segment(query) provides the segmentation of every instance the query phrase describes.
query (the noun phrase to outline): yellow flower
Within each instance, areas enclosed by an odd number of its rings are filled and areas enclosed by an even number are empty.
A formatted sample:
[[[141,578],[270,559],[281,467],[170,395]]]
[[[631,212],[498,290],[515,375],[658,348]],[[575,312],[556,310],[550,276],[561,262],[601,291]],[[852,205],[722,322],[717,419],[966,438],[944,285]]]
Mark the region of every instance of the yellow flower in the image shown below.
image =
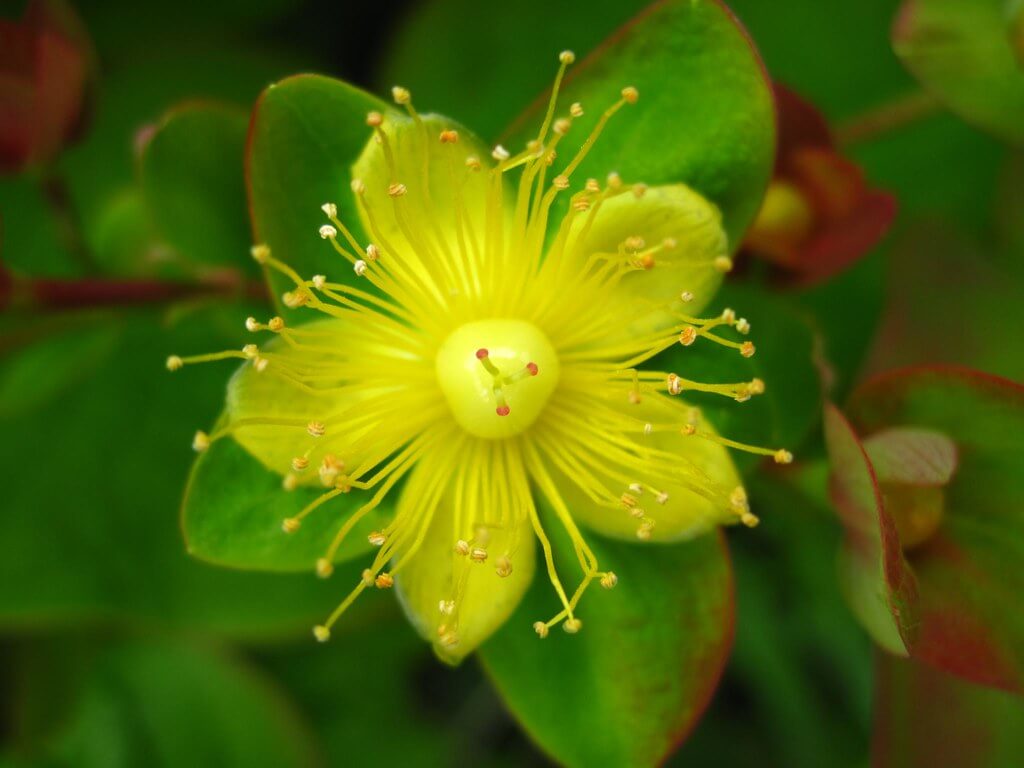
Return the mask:
[[[714,392],[742,402],[764,390],[761,380],[709,385],[643,365],[674,344],[716,343],[733,354],[754,355],[749,323],[729,309],[711,318],[699,318],[732,262],[717,208],[684,184],[650,187],[610,172],[606,179],[577,179],[575,170],[620,110],[642,109],[636,89],[628,86],[604,111],[589,136],[572,137],[572,121],[592,105],[573,104],[558,117],[558,88],[574,55],[564,51],[546,115],[534,139],[519,151],[487,147],[447,118],[416,113],[407,89],[393,89],[397,110],[367,115],[369,141],[352,169],[351,188],[368,242],[360,241],[329,201],[319,234],[338,254],[338,271],[351,270],[358,281],[323,275],[300,276],[263,244],[252,248],[255,259],[295,281],[282,302],[320,319],[293,328],[280,318],[245,323],[250,331],[276,334],[268,344],[210,355],[168,359],[168,368],[227,357],[247,360],[229,383],[226,421],[217,431],[196,436],[197,450],[230,435],[292,488],[308,483],[326,488],[318,499],[282,525],[285,534],[297,531],[308,514],[329,515],[331,498],[360,493],[364,502],[344,518],[315,570],[327,578],[341,541],[390,494],[398,494],[394,516],[368,539],[379,550],[362,578],[314,635],[324,641],[343,612],[365,589],[394,587],[411,620],[442,658],[456,662],[481,644],[512,613],[538,568],[544,570],[562,610],[533,624],[540,638],[559,624],[570,634],[582,629],[577,604],[590,583],[615,587],[614,563],[598,563],[580,527],[641,545],[690,539],[725,523],[757,524],[726,448],[734,447],[790,461],[788,452],[747,446],[719,437],[697,409],[684,403],[685,391]],[[575,545],[580,576],[568,584],[558,574],[545,526],[562,525]],[[558,196],[569,197],[564,214],[554,213]]]

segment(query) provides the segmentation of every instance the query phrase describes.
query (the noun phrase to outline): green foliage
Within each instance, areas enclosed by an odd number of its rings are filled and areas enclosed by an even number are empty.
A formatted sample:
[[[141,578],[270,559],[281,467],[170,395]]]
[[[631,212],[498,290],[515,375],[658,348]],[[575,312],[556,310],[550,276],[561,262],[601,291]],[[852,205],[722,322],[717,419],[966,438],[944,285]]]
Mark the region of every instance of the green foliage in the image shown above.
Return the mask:
[[[681,545],[644,547],[592,537],[587,538],[602,566],[614,570],[620,582],[610,593],[592,586],[579,603],[583,629],[572,637],[556,627],[543,641],[531,631],[531,623],[554,616],[561,606],[541,569],[523,603],[503,629],[480,649],[481,659],[509,708],[538,743],[561,763],[571,766],[638,766],[657,764],[694,725],[715,687],[732,640],[733,591],[731,570],[721,535],[712,534]],[[569,537],[559,531],[552,542],[557,564],[575,561]],[[577,578],[574,571],[559,574],[567,586]]]
[[[1024,73],[1021,69],[1021,54],[1015,47],[1012,6],[1003,0],[914,0],[904,4],[893,28],[893,43],[895,50],[910,71],[951,109],[968,121],[1015,145],[1024,144]]]

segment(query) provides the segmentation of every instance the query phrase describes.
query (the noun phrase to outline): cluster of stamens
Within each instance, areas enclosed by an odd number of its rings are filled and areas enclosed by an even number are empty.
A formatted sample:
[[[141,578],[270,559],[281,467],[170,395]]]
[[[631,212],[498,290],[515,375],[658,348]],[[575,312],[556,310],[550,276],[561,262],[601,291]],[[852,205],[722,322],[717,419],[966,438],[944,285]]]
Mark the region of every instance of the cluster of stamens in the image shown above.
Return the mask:
[[[601,568],[576,526],[555,474],[573,479],[592,503],[614,515],[628,515],[641,542],[651,539],[676,487],[710,501],[747,526],[757,524],[742,487],[723,487],[702,470],[651,444],[659,433],[672,433],[770,457],[782,464],[793,460],[788,451],[747,445],[723,438],[704,427],[695,407],[681,421],[671,399],[686,392],[714,393],[742,402],[765,391],[762,380],[712,385],[638,367],[676,343],[688,348],[700,339],[733,349],[749,359],[756,351],[750,340],[723,337],[722,328],[747,336],[751,325],[728,308],[716,317],[698,318],[681,313],[675,298],[665,308],[675,323],[636,338],[623,339],[620,320],[605,311],[627,277],[669,268],[685,255],[680,238],[631,235],[616,246],[574,261],[603,206],[627,194],[640,201],[650,190],[642,183],[627,183],[614,171],[603,182],[586,178],[557,221],[554,206],[613,115],[640,97],[632,86],[602,113],[572,159],[546,180],[584,107],[573,102],[566,116],[554,118],[559,89],[573,54],[564,51],[542,128],[519,154],[498,145],[489,154],[464,148],[459,133],[448,126],[430,135],[430,120],[416,113],[408,89],[395,87],[392,96],[405,115],[372,111],[365,121],[387,165],[387,181],[372,186],[359,177],[351,181],[354,204],[369,243],[346,225],[333,201],[320,206],[327,220],[318,230],[356,279],[332,280],[323,273],[304,279],[262,243],[252,248],[252,257],[294,284],[281,296],[282,305],[347,323],[344,338],[318,324],[293,327],[281,317],[245,321],[248,332],[274,334],[276,344],[166,360],[170,371],[192,363],[237,359],[289,389],[311,412],[294,416],[241,415],[209,434],[197,432],[192,446],[199,452],[228,435],[246,444],[248,429],[278,429],[299,447],[281,471],[286,490],[312,483],[324,493],[280,526],[286,534],[297,534],[305,518],[339,495],[356,491],[369,497],[346,516],[314,568],[320,578],[330,578],[340,545],[403,478],[407,483],[390,523],[366,537],[376,556],[347,597],[313,634],[322,642],[345,609],[367,588],[390,589],[426,540],[433,520],[454,506],[451,592],[437,596],[437,639],[445,648],[458,646],[467,583],[481,567],[512,581],[519,529],[531,530],[541,544],[548,575],[563,608],[553,618],[533,624],[540,638],[559,623],[570,634],[583,628],[575,610],[589,583],[612,589],[619,577]],[[460,432],[438,391],[433,359],[452,330],[480,318],[520,316],[547,334],[562,366],[562,378],[536,427],[506,440],[485,440]],[[572,540],[583,576],[572,595],[561,584],[532,488],[543,497]],[[482,338],[474,357],[492,381],[493,412],[498,418],[510,415],[509,391],[541,373],[536,362],[503,373]],[[400,162],[389,124],[408,119],[421,144],[422,166]],[[430,175],[439,172],[451,180],[451,200],[431,199]],[[520,171],[511,214],[505,219],[505,176]],[[654,403],[664,418],[636,417],[628,407]],[[727,252],[713,254],[706,266],[724,272],[733,266]],[[485,197],[479,214],[465,192],[475,183]],[[440,231],[438,210],[450,212],[450,231]],[[399,236],[381,226],[385,216],[394,218]],[[676,294],[682,305],[694,301],[693,290]],[[495,531],[511,536],[494,552]]]

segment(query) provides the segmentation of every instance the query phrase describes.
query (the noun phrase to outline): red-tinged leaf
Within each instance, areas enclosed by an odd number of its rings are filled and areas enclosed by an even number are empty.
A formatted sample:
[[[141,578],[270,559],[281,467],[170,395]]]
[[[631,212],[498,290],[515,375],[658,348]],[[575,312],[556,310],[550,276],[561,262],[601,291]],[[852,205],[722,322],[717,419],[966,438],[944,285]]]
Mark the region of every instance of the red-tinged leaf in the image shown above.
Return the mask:
[[[872,768],[1001,768],[1017,765],[1024,754],[1024,701],[1013,695],[970,684],[922,664],[880,656],[877,660],[874,723],[872,737]]]
[[[20,21],[0,20],[0,171],[17,171],[29,165],[47,162],[81,130],[92,59],[91,47],[81,25],[68,6],[58,0],[32,0]]]
[[[933,535],[907,551],[907,559],[917,579],[919,595],[915,605],[916,631],[910,642],[911,656],[978,683],[1019,692],[1024,686],[1024,516],[1024,474],[1024,386],[964,368],[918,368],[895,372],[873,379],[856,391],[847,410],[857,433],[869,437],[894,427],[924,428],[945,434],[956,444],[958,469],[941,491],[941,518]]]
[[[534,584],[507,625],[480,649],[481,660],[509,709],[541,747],[565,766],[643,766],[659,764],[687,735],[703,713],[715,689],[733,642],[733,577],[723,536],[718,532],[682,544],[641,546],[590,536],[588,540],[602,565],[617,573],[620,583],[608,593],[595,585],[583,597],[578,612],[584,626],[573,636],[554,628],[544,641],[531,632],[531,622],[549,618],[559,610],[558,600],[542,569],[538,569]],[[570,540],[550,525],[557,562],[570,562],[575,558]]]
[[[846,595],[856,615],[878,643],[892,653],[906,655],[909,650],[915,621],[911,610],[916,598],[915,580],[904,559],[894,521],[886,512],[875,473],[857,436],[844,416],[833,404],[827,403],[824,414],[825,438],[831,464],[830,493],[847,533],[840,556],[840,574]]]
[[[890,194],[869,188],[861,168],[836,151],[826,120],[814,106],[783,85],[775,84],[774,88],[780,128],[774,174],[764,202],[744,245],[747,250],[782,268],[787,282],[806,285],[823,280],[841,271],[871,250],[888,232],[896,213],[896,201]]]
[[[873,466],[879,482],[896,482],[915,485],[932,486],[942,486],[949,482],[956,468],[957,460],[956,444],[944,434],[928,429],[896,427],[876,433],[862,443]]]

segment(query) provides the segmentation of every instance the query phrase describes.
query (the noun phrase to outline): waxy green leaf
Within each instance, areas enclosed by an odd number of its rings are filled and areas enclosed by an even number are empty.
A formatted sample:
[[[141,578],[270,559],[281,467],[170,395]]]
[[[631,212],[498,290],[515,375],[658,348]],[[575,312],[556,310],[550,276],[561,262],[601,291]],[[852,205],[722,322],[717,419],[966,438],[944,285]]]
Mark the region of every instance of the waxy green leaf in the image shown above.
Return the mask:
[[[1021,67],[1022,56],[1014,27],[1021,10],[1004,0],[905,0],[893,28],[893,45],[897,54],[912,73],[948,107],[969,122],[1013,144],[1024,145],[1024,71]]]
[[[369,500],[365,495],[343,496],[329,502],[305,519],[300,529],[287,535],[282,529],[282,522],[319,498],[327,489],[303,486],[288,492],[282,486],[282,477],[268,470],[229,436],[216,442],[195,461],[182,509],[182,526],[190,555],[218,564],[247,569],[279,571],[313,570],[318,558],[323,556],[338,529],[356,506]],[[381,513],[371,513],[351,531],[335,557],[335,563],[351,559],[372,550],[366,536],[373,530],[382,527],[381,517],[391,509],[389,503]]]
[[[742,235],[757,212],[774,162],[775,120],[773,100],[763,66],[749,38],[725,6],[716,0],[659,0],[628,22],[568,72],[560,104],[581,103],[586,113],[574,121],[568,151],[562,149],[556,167],[567,162],[606,109],[620,98],[620,91],[628,85],[639,89],[640,100],[615,115],[573,177],[603,179],[610,171],[618,171],[625,181],[657,184],[684,181],[720,207],[733,250],[738,247]],[[548,98],[543,95],[515,121],[502,139],[515,151],[537,132]]]
[[[582,629],[572,636],[555,627],[543,641],[531,632],[531,623],[554,616],[561,607],[541,567],[532,588],[502,631],[484,645],[479,654],[507,705],[535,741],[562,765],[591,767],[653,765],[664,759],[695,725],[715,688],[731,646],[733,623],[733,578],[722,535],[714,533],[684,544],[651,546],[614,542],[591,535],[587,539],[602,566],[617,573],[619,584],[607,593],[594,583],[579,604]],[[557,563],[572,563],[575,558],[567,536],[548,525]],[[576,568],[560,572],[568,589],[578,576]]]
[[[339,218],[360,237],[359,217],[350,187],[351,168],[372,134],[364,119],[369,111],[387,112],[390,108],[379,99],[341,81],[313,75],[299,75],[271,86],[262,93],[252,115],[246,162],[250,209],[254,241],[269,245],[273,254],[307,279],[318,273],[337,281],[353,281],[351,268],[317,233],[327,219],[319,207],[329,201],[337,204]],[[268,277],[276,298],[295,284],[273,271]]]

